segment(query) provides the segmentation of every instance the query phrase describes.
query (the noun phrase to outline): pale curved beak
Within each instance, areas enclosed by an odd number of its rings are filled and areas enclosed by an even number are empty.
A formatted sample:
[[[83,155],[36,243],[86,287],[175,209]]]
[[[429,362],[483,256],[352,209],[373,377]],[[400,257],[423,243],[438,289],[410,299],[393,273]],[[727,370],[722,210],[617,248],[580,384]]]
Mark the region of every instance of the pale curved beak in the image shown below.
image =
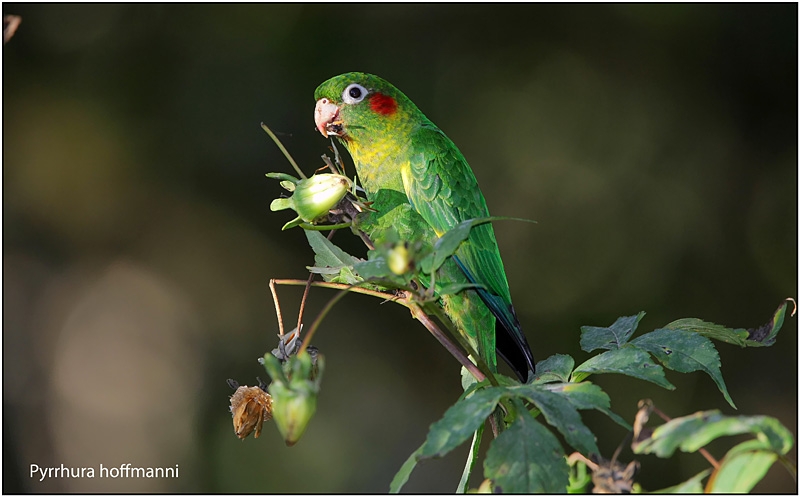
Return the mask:
[[[318,100],[315,107],[314,115],[316,127],[321,134],[326,137],[330,134],[338,134],[329,130],[329,127],[334,124],[339,124],[337,122],[339,118],[339,107],[326,98]]]

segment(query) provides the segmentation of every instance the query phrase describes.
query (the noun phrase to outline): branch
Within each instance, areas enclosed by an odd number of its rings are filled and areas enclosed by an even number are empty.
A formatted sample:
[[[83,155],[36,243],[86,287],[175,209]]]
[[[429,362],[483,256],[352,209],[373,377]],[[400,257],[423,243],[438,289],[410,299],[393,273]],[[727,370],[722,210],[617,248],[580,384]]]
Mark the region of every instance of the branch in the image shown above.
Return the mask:
[[[355,293],[359,293],[385,299],[389,301],[394,301],[406,307],[410,305],[397,296],[390,293],[377,291],[345,284],[327,282],[313,281],[310,286],[343,290],[348,290]],[[291,286],[303,286],[307,285],[307,280],[291,279],[272,279],[277,284]]]
[[[478,382],[483,381],[486,377],[475,364],[471,362],[468,358],[441,330],[430,318],[416,303],[412,303],[409,307],[413,316],[423,324],[431,333],[473,376]]]
[[[487,377],[450,339],[431,319],[418,304],[408,299],[392,294],[339,283],[321,282],[311,282],[311,286],[343,290],[344,291],[328,302],[312,325],[301,346],[300,353],[306,348],[320,322],[336,302],[344,296],[348,291],[382,298],[388,301],[393,301],[409,309],[413,317],[422,323],[429,331],[461,365],[465,367],[479,383]],[[298,286],[306,286],[308,281],[293,279],[273,279],[275,284]]]

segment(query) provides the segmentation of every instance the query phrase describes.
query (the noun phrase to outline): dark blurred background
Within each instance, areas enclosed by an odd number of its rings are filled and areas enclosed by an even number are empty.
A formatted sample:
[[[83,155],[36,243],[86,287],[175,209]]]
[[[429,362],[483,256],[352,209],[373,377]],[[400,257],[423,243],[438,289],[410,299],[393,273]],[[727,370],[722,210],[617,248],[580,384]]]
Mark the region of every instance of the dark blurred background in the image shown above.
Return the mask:
[[[263,121],[275,130],[307,173],[321,166],[328,144],[313,128],[313,91],[321,81],[354,69],[379,74],[400,88],[459,145],[473,168],[493,214],[533,218],[540,224],[499,223],[495,226],[519,316],[539,361],[555,353],[571,354],[579,364],[590,356],[578,348],[580,325],[608,326],[619,316],[648,311],[639,329],[646,332],[685,316],[746,328],[764,324],[782,300],[797,294],[797,5],[152,5],[30,5],[3,3],[3,13],[20,15],[23,22],[3,52],[3,492],[386,492],[392,476],[461,391],[457,364],[402,307],[352,295],[335,307],[314,341],[328,359],[316,416],[300,443],[287,449],[271,422],[258,440],[235,438],[228,409],[228,377],[250,385],[267,376],[255,359],[276,345],[277,323],[268,285],[269,278],[303,278],[314,257],[301,230],[279,231],[291,214],[269,212],[269,203],[282,192],[264,173],[292,170],[258,124]],[[631,421],[639,398],[650,398],[671,417],[719,407],[726,414],[774,415],[797,435],[797,318],[788,318],[775,347],[745,350],[718,343],[725,379],[739,411],[729,407],[708,375],[666,372],[677,391],[610,374],[591,378],[610,394],[614,410]],[[177,479],[31,479],[29,466],[56,467],[180,466]],[[650,491],[680,482],[708,466],[699,454],[680,454],[667,461],[644,455],[639,480]],[[453,492],[467,451],[464,446],[446,459],[423,462],[404,489],[416,492]],[[593,428],[608,459],[626,433],[594,411],[582,417]],[[796,481],[777,463],[755,491],[796,492]],[[286,321],[295,320],[302,288],[280,287]],[[334,292],[314,289],[306,311],[313,318]],[[336,239],[347,250],[364,253],[357,240],[343,232]],[[736,440],[711,446],[718,458]]]

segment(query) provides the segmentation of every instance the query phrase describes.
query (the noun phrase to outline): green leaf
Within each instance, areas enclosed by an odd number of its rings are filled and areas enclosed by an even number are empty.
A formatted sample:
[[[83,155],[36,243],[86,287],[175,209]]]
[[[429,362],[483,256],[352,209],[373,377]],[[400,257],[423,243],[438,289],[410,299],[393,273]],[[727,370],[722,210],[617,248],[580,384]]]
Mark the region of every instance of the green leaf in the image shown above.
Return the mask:
[[[291,198],[279,198],[273,200],[270,205],[270,210],[274,212],[275,211],[285,210],[286,209],[293,208],[293,203]]]
[[[597,349],[607,349],[611,350],[618,349],[625,344],[636,329],[640,320],[644,317],[645,313],[641,312],[634,316],[620,317],[609,327],[581,326],[581,333],[580,344],[583,351],[590,352]]]
[[[286,223],[281,229],[283,231],[298,226],[299,226],[304,223],[303,222],[302,218],[298,216],[298,217]]]
[[[411,454],[401,467],[394,477],[390,485],[389,493],[395,494],[399,492],[408,480],[412,471],[414,470],[417,464],[419,456],[424,446],[423,442],[423,446],[419,447],[416,451]]]
[[[273,179],[276,179],[284,181],[288,181],[295,184],[301,180],[289,174],[276,172],[266,173],[266,177]]]
[[[521,385],[523,386],[508,388],[509,391],[527,399],[536,405],[542,413],[549,424],[559,430],[569,444],[584,455],[599,454],[594,434],[584,425],[576,408],[566,397],[550,391],[541,385]]]
[[[492,412],[500,399],[506,392],[505,388],[495,388],[482,389],[475,392],[470,396],[457,402],[446,411],[442,419],[432,424],[428,433],[426,441],[420,454],[420,458],[441,457],[462,443],[478,429]]]
[[[711,341],[707,338],[701,335],[682,330],[658,329],[632,340],[631,344],[650,353],[667,368],[678,372],[687,373],[701,370],[707,373],[714,381],[730,405],[735,409],[736,407],[729,394],[722,376],[719,355]]]
[[[743,347],[747,346],[746,340],[748,335],[747,331],[743,329],[731,329],[724,326],[694,318],[682,318],[674,321],[666,325],[664,329],[679,329],[693,332],[709,338]]]
[[[521,407],[517,411],[517,417],[512,425],[498,436],[487,451],[484,467],[485,476],[493,481],[494,485],[500,488],[503,493],[565,493],[569,480],[569,468],[566,463],[563,450],[555,436],[539,422],[535,420],[527,410]]]
[[[633,448],[635,453],[640,454],[653,453],[662,458],[671,457],[675,450],[683,443],[692,439],[697,431],[701,429],[706,423],[713,423],[725,418],[716,410],[699,412],[686,416],[675,418],[653,430],[651,436],[637,443]]]
[[[599,411],[605,414],[618,424],[627,430],[633,429],[626,421],[614,412],[610,410],[610,398],[600,387],[587,381],[577,383],[548,384],[543,386],[548,390],[563,396],[577,409],[581,410],[594,409]]]
[[[794,299],[789,298],[782,303],[775,312],[771,321],[758,328],[752,329],[748,329],[748,337],[747,344],[750,346],[770,346],[775,342],[775,338],[783,323],[788,305],[790,301],[794,307],[791,315],[793,316],[798,308]]]
[[[759,440],[766,444],[765,447],[782,455],[787,453],[792,447],[794,442],[792,434],[777,419],[767,416],[760,415],[756,416],[745,416],[727,417],[718,414],[713,421],[708,422],[698,428],[692,437],[681,445],[681,451],[692,452],[704,446],[713,440],[722,436],[736,435],[746,433],[754,434]]]
[[[577,460],[574,465],[570,467],[569,484],[567,489],[567,493],[572,494],[583,494],[587,493],[589,485],[592,481],[592,477],[587,470],[586,463],[582,460]]]
[[[467,458],[466,464],[457,488],[456,493],[461,494],[466,493],[468,486],[470,475],[471,475],[477,461],[479,452],[480,444],[485,424],[482,424],[473,435],[473,439],[470,447],[470,451]]]
[[[327,266],[332,267],[351,266],[360,260],[343,251],[342,249],[335,245],[319,232],[310,230],[304,230],[310,245],[316,254],[315,261],[316,266],[323,267]]]
[[[394,276],[383,257],[379,257],[371,260],[356,262],[353,267],[356,272],[365,279],[378,279],[389,278]]]
[[[655,429],[650,437],[637,444],[633,451],[637,453],[653,453],[662,458],[670,457],[678,447],[684,452],[695,452],[717,438],[748,433],[755,435],[765,448],[782,455],[790,450],[794,443],[792,434],[776,419],[768,416],[744,416],[728,417],[715,410],[698,412],[691,415],[673,419]]]
[[[710,468],[699,473],[688,480],[677,485],[652,492],[658,494],[700,494],[704,492],[704,487],[702,482],[711,472]]]
[[[308,230],[304,230],[310,245],[315,253],[315,271],[310,268],[308,269],[323,275],[323,280],[348,284],[354,284],[362,281],[352,272],[352,266],[361,260],[348,254],[328,240],[327,238],[317,231]]]
[[[499,220],[513,220],[536,223],[534,221],[518,218],[491,216],[493,217],[476,218],[463,221],[442,235],[436,242],[434,246],[434,250],[430,257],[424,258],[420,263],[422,270],[428,274],[436,270],[443,264],[447,257],[452,256],[456,251],[461,243],[469,237],[470,230],[474,227],[483,224]]]
[[[591,374],[606,373],[614,373],[627,375],[652,382],[669,390],[676,388],[665,378],[663,368],[653,363],[647,353],[635,347],[628,346],[623,348],[605,352],[591,358],[576,368],[572,375],[575,382],[579,382]]]
[[[785,300],[777,309],[768,323],[757,328],[746,329],[740,328],[734,329],[713,323],[694,318],[686,318],[673,321],[664,327],[668,329],[680,329],[700,334],[709,338],[744,347],[761,347],[770,346],[775,342],[776,336],[783,324],[789,303],[793,304],[792,317],[796,311],[796,302],[791,298]]]
[[[556,354],[536,364],[536,375],[532,383],[569,382],[569,377],[574,367],[574,360],[570,355]]]
[[[454,283],[450,284],[444,285],[437,289],[436,295],[440,297],[445,295],[456,294],[468,289],[485,288],[484,285],[469,283]]]
[[[713,474],[710,480],[710,491],[714,493],[748,493],[761,480],[778,457],[775,452],[763,450],[742,450],[742,446],[752,446],[748,441],[734,447],[721,462],[720,468]]]

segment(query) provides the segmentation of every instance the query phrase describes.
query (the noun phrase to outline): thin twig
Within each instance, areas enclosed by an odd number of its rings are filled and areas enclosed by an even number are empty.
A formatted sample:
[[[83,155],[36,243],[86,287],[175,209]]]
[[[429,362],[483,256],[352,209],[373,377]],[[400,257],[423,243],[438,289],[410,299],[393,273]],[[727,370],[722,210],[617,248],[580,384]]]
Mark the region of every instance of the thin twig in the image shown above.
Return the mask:
[[[288,160],[295,170],[303,179],[307,179],[307,177],[299,167],[294,160],[287,150],[280,141],[274,133],[262,122],[261,126],[268,134],[276,144]]]
[[[297,328],[298,332],[301,330],[302,320],[304,312],[305,306],[313,280],[315,276],[315,273],[310,273],[304,291],[301,301],[299,310],[298,315],[297,324]]]
[[[406,307],[410,307],[410,303],[390,293],[377,291],[345,284],[319,281],[313,281],[310,286],[318,287],[342,290],[348,290],[352,292],[376,297],[391,301],[394,301]],[[277,285],[298,286],[306,286],[307,280],[291,279],[275,279],[273,280]]]
[[[410,309],[413,316],[423,324],[431,333],[475,378],[479,382],[487,378],[478,368],[441,330],[417,304],[405,298],[399,298],[395,295],[344,284],[314,281],[310,286],[315,286],[349,291],[377,297],[396,302]],[[322,318],[338,300],[348,292],[343,292],[329,302],[312,325],[301,347],[301,351],[305,349]],[[308,281],[293,279],[274,279],[276,284],[299,286],[306,285]]]
[[[315,273],[310,273],[301,301],[298,316],[297,326],[298,334],[301,330],[302,320],[303,316],[306,302],[310,291],[311,284],[315,276]],[[336,231],[332,230],[328,235],[327,239],[330,241]]]
[[[277,294],[275,287],[275,279],[271,279],[269,283],[269,287],[272,294],[275,306],[279,327],[279,336],[282,337],[284,336],[284,329],[281,310]]]
[[[303,353],[308,346],[314,334],[324,318],[334,305],[345,296],[348,292],[347,290],[343,290],[329,301],[319,314],[310,327],[306,336],[302,343],[301,347],[298,351],[298,355]]]

